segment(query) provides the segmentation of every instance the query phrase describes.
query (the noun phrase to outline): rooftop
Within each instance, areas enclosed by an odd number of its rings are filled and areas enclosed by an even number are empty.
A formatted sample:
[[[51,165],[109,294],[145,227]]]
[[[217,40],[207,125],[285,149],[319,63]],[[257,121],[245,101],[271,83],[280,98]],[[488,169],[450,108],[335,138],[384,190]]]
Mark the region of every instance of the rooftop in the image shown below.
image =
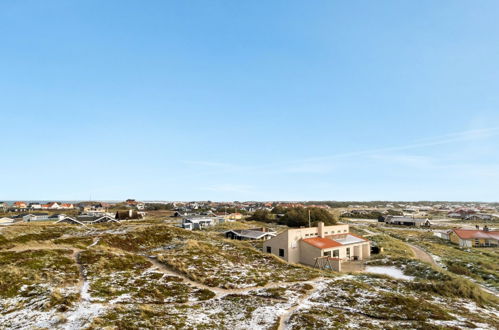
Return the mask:
[[[351,234],[344,234],[340,235],[328,236],[324,238],[319,237],[303,239],[303,241],[317,248],[321,249],[325,249],[337,247],[341,246],[366,242],[367,240],[359,236]]]
[[[479,230],[459,229],[453,229],[454,233],[456,233],[456,235],[462,239],[494,239],[499,240],[499,231],[489,231]]]
[[[323,238],[318,237],[314,238],[311,238],[303,239],[303,241],[317,248],[321,249],[325,249],[342,246],[342,244],[334,240],[327,238]]]

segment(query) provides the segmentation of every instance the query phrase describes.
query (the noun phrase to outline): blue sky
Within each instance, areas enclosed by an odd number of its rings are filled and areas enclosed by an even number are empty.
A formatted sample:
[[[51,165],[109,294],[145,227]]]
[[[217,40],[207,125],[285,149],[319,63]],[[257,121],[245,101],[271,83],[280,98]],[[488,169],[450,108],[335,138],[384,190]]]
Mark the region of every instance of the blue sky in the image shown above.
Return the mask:
[[[499,1],[173,1],[99,1],[9,0],[0,2],[0,137],[2,141],[0,199],[80,199],[209,200],[458,200],[499,201]]]

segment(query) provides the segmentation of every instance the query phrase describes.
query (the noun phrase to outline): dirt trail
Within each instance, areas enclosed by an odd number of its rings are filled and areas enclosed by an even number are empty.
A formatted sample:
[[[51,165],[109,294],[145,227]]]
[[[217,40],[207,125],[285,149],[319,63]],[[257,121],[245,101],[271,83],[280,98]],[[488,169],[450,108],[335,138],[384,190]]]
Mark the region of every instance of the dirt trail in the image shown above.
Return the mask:
[[[439,268],[441,268],[435,261],[432,256],[422,249],[414,245],[407,243],[406,243],[411,249],[414,253],[416,258],[424,262],[430,263],[430,264],[435,266]]]
[[[182,278],[186,283],[190,285],[199,289],[206,289],[211,291],[215,293],[216,298],[231,294],[248,293],[246,292],[262,289],[274,288],[282,286],[288,284],[294,284],[294,282],[280,282],[272,283],[272,282],[262,286],[255,286],[243,288],[236,288],[230,289],[215,287],[211,287],[196,281],[194,281],[189,278],[184,274],[162,263],[155,258],[151,257],[147,257],[152,264],[155,269],[165,274]],[[304,283],[313,283],[319,279],[314,279],[314,280],[303,282]]]
[[[205,289],[213,291],[217,296],[224,294],[226,294],[225,290],[218,288],[208,286],[192,280],[186,276],[172,269],[166,265],[160,262],[155,258],[147,257],[150,262],[152,263],[154,268],[162,273],[173,276],[180,277],[188,284],[199,289]]]
[[[313,287],[313,288],[309,290],[304,294],[303,294],[297,302],[282,315],[280,316],[278,330],[282,330],[286,329],[288,323],[295,310],[300,307],[302,303],[312,295],[317,289],[317,288],[314,284],[310,283]]]

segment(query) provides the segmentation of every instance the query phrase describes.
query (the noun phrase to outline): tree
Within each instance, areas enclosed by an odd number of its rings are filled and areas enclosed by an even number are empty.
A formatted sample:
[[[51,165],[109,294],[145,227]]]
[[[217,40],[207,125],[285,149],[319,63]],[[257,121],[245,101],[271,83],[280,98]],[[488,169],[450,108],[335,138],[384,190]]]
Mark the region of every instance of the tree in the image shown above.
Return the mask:
[[[287,209],[286,207],[281,206],[277,205],[279,206],[275,206],[272,210],[271,213],[274,214],[285,214]]]
[[[251,220],[265,222],[274,222],[275,220],[272,214],[268,211],[259,209],[258,211],[257,209],[249,219]]]
[[[309,226],[309,211],[310,213],[310,222],[312,226],[317,226],[318,222],[322,222],[326,225],[332,225],[336,224],[336,220],[332,214],[326,210],[319,208],[309,208],[297,207],[288,209],[283,217],[278,220],[278,223],[292,227]]]

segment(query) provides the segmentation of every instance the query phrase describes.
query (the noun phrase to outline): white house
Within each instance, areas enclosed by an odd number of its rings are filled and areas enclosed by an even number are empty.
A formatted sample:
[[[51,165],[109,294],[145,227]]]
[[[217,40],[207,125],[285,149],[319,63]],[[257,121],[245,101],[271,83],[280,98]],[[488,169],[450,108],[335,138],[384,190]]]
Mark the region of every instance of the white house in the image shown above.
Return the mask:
[[[262,251],[273,254],[291,263],[300,263],[312,266],[317,266],[321,267],[325,261],[334,270],[341,271],[341,265],[343,261],[358,260],[362,260],[370,257],[370,243],[367,239],[353,234],[349,232],[349,225],[340,225],[324,226],[325,223],[319,222],[318,227],[289,229],[264,242]]]
[[[49,215],[44,213],[39,213],[41,214],[30,214],[23,216],[23,221],[25,222],[42,221],[46,221],[50,220],[49,217]]]
[[[39,203],[31,203],[29,206],[29,208],[34,210],[38,209],[42,209],[42,205]]]
[[[201,217],[197,218],[184,218],[182,221],[182,228],[189,230],[199,230],[209,226],[212,226],[218,223],[218,221],[216,218],[208,217]]]

